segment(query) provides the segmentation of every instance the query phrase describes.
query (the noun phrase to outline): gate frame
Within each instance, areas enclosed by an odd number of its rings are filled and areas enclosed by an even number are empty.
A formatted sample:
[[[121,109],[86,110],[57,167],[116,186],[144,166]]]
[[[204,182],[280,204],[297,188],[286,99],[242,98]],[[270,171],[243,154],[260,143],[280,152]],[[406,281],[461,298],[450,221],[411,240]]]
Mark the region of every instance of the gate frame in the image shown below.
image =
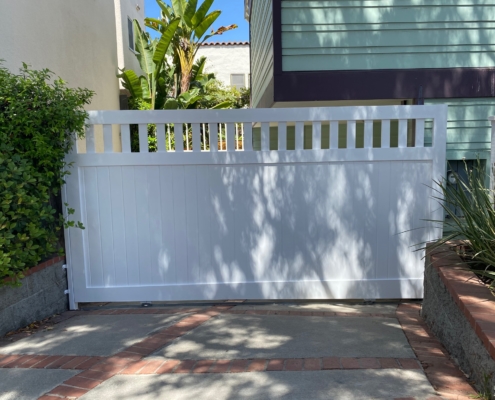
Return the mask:
[[[419,106],[372,106],[274,109],[212,110],[136,111],[90,111],[86,137],[87,153],[77,153],[78,146],[65,158],[68,164],[74,163],[62,191],[63,202],[69,204],[75,211],[71,218],[77,221],[84,221],[81,208],[84,189],[78,168],[100,164],[104,166],[121,165],[122,160],[132,158],[134,165],[175,165],[214,164],[223,165],[239,163],[246,164],[281,164],[297,162],[313,163],[318,162],[341,162],[364,161],[362,152],[373,147],[369,137],[371,123],[376,120],[388,123],[392,120],[416,120],[416,147],[407,147],[405,124],[399,123],[399,148],[391,148],[386,144],[381,148],[373,148],[374,155],[380,155],[379,160],[400,160],[431,161],[433,181],[442,181],[446,171],[446,149],[447,105],[423,105]],[[244,123],[246,144],[243,151],[235,151],[232,128],[227,130],[227,151],[216,151],[213,145],[211,151],[199,151],[194,144],[198,142],[199,132],[193,128],[193,152],[180,151],[166,152],[164,140],[158,142],[158,153],[148,153],[147,140],[147,124],[166,124],[175,122],[195,124],[204,123],[226,123],[228,127],[240,122]],[[303,150],[301,144],[296,141],[296,150],[268,150],[266,136],[270,122],[283,123],[296,122],[296,137],[298,134],[298,123],[310,122],[319,127],[322,121],[335,125],[340,121],[348,121],[348,138],[355,138],[356,121],[365,121],[365,147],[338,149],[332,141],[329,149]],[[75,282],[79,274],[74,268],[74,259],[85,259],[84,249],[87,245],[81,230],[72,228],[64,230],[67,250],[67,263],[70,309],[78,310],[78,301]],[[139,124],[140,153],[130,153],[129,124]],[[121,124],[123,153],[113,152],[111,124]],[[252,151],[252,127],[254,123],[261,123],[262,151]],[[433,147],[423,147],[425,119],[433,119]],[[104,153],[95,153],[95,138],[93,125],[103,125]],[[430,198],[431,219],[443,221],[443,209],[438,203],[439,199]],[[430,241],[442,234],[442,228],[430,226]],[[386,127],[382,132],[382,141],[387,132]],[[279,147],[284,144],[279,135]],[[64,217],[69,218],[64,207]],[[190,154],[196,154],[191,160]]]

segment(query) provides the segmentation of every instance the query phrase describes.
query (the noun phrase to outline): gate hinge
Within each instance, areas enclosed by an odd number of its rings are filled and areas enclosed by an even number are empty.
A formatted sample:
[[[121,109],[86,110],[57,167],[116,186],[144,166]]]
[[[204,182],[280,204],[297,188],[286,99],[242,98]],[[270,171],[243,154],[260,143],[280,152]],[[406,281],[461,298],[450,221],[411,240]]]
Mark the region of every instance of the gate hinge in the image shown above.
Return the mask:
[[[63,264],[62,267],[64,269],[68,269],[68,268],[67,264]]]
[[[70,293],[70,290],[64,290],[64,294],[66,294],[66,295]]]

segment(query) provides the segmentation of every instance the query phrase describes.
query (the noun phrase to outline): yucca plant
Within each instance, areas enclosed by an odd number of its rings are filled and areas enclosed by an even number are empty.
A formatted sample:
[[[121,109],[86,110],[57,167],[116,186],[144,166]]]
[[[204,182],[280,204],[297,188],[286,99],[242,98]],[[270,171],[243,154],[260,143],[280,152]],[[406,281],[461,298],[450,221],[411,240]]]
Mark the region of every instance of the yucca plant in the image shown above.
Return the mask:
[[[451,185],[445,180],[441,182],[435,182],[438,186],[438,193],[443,194],[443,202],[441,196],[437,197],[447,216],[446,221],[433,221],[443,225],[448,234],[434,243],[432,248],[437,248],[453,240],[460,240],[464,245],[464,251],[463,255],[466,263],[478,274],[495,280],[495,223],[494,190],[485,187],[486,173],[479,158],[471,170],[466,165],[467,179],[462,179],[456,171],[451,172],[457,184]],[[461,215],[457,215],[455,210],[459,210]]]

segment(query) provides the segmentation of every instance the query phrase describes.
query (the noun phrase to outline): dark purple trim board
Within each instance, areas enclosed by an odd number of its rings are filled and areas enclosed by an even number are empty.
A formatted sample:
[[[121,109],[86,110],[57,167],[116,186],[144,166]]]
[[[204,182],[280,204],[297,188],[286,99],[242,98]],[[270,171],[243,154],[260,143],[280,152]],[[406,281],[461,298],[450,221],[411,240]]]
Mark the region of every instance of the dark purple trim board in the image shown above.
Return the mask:
[[[303,101],[355,100],[392,99],[417,99],[421,86],[423,98],[470,98],[495,97],[495,68],[468,68],[378,70],[326,71],[306,71],[284,72],[282,68],[282,0],[273,0],[273,42],[274,64],[274,102]]]

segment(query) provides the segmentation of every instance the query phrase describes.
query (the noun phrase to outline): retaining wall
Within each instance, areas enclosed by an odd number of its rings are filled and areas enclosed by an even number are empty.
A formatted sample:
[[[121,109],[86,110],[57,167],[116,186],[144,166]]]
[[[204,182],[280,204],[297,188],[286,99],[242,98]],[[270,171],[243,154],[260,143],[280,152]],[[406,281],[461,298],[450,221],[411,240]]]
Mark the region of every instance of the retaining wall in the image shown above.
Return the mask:
[[[64,311],[68,310],[68,297],[64,292],[67,288],[66,270],[62,268],[66,258],[60,257],[55,257],[27,271],[20,287],[0,286],[0,337],[11,331],[15,330],[28,325],[33,322]]]

